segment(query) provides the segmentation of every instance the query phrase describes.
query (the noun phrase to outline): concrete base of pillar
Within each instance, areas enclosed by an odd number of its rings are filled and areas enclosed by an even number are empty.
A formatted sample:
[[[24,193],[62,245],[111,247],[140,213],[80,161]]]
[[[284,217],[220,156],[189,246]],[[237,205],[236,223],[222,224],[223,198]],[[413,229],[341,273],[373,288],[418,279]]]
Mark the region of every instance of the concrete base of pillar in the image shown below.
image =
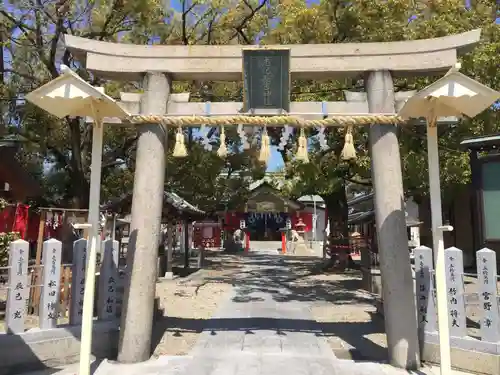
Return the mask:
[[[174,276],[173,272],[166,272],[164,276],[164,279],[168,280],[172,280],[174,277]]]
[[[361,268],[362,276],[362,281],[363,289],[371,293],[375,294],[378,298],[382,298],[382,283],[381,274],[380,270],[374,269],[369,269]]]
[[[460,371],[491,375],[496,375],[500,373],[500,361],[499,344],[483,343],[479,340],[471,338],[451,338],[451,363],[453,368]],[[427,333],[423,343],[421,343],[421,356],[422,360],[430,363],[439,364],[440,360],[439,353],[438,333]],[[491,346],[496,346],[496,353],[491,352]],[[481,346],[488,346],[488,348],[481,348]],[[488,349],[490,352],[486,352]]]
[[[46,330],[33,329],[17,335],[0,334],[0,374],[15,374],[54,368],[78,362],[80,351],[81,326],[61,326],[54,329]],[[118,344],[118,324],[114,321],[95,321],[93,325],[92,360],[106,358],[115,358]],[[90,367],[95,368],[94,363]]]

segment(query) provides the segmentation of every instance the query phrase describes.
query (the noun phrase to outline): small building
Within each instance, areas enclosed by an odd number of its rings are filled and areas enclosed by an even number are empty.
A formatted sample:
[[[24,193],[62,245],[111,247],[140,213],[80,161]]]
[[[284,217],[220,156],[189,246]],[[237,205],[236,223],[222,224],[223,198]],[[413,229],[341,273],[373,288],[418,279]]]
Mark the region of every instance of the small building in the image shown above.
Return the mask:
[[[310,239],[314,241],[324,241],[325,231],[328,225],[328,220],[326,206],[324,201],[322,197],[318,195],[305,195],[297,199],[297,201],[305,205],[305,211],[312,214],[313,222],[313,227],[315,230],[311,230],[311,234]]]
[[[231,211],[225,213],[224,218],[225,231],[232,232],[240,228],[241,221],[245,223],[247,233],[252,241],[281,241],[281,229],[285,229],[287,220],[290,220],[293,228],[300,220],[305,224],[304,230],[308,237],[312,229],[313,219],[313,210],[301,202],[283,197],[278,190],[265,180],[261,180],[255,182],[250,185],[250,195],[247,201],[243,206]]]
[[[469,138],[462,141],[461,146],[468,151],[471,171],[471,183],[458,190],[448,210],[452,212],[448,220],[455,230],[449,234],[456,239],[451,246],[455,246],[464,251],[464,262],[466,266],[475,266],[475,252],[485,247],[500,252],[500,194],[500,134],[493,134],[484,136]],[[445,237],[445,245],[450,246]],[[497,261],[500,258],[497,253]]]
[[[356,236],[364,239],[373,246],[376,246],[375,213],[373,203],[374,193],[369,193],[360,195],[348,201],[349,213],[348,222],[351,234],[356,232]],[[420,226],[421,224],[419,212],[419,206],[414,202],[412,198],[408,198],[405,203],[405,212],[408,237],[408,244],[409,248],[420,246]]]
[[[164,197],[161,224],[174,223],[183,223],[188,226],[188,233],[192,232],[190,226],[193,221],[206,218],[206,213],[202,210],[191,204],[172,191],[164,191]],[[122,254],[127,246],[130,233],[131,214],[131,210],[133,194],[129,193],[102,206],[100,210],[113,212],[122,216],[116,220],[116,225],[117,237],[121,243]],[[184,232],[184,225],[181,225],[180,228],[176,228],[177,237],[181,237]],[[188,240],[188,244],[192,242],[192,234]],[[183,244],[180,238],[178,238],[177,242]]]
[[[493,134],[484,136],[468,138],[461,142],[461,146],[468,151],[471,171],[471,183],[467,184],[456,185],[452,193],[443,196],[442,209],[443,223],[453,226],[454,230],[450,232],[444,232],[444,242],[445,248],[453,246],[463,250],[464,264],[465,268],[471,268],[475,273],[476,252],[485,246],[500,253],[500,223],[498,219],[500,212],[500,134]],[[420,234],[422,245],[432,247],[431,215],[429,197],[424,197],[419,204],[419,215],[422,222]],[[496,259],[500,261],[498,254]]]

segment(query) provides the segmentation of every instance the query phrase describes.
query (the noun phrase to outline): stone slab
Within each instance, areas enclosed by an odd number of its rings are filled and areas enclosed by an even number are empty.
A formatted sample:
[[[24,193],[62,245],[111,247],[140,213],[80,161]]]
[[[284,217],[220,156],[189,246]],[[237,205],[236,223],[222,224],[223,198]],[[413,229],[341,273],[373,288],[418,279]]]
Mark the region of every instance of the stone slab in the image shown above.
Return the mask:
[[[59,300],[60,294],[61,268],[61,260],[62,242],[55,239],[49,239],[43,243],[43,254],[42,258],[43,262],[42,277],[42,291],[39,316],[39,324],[41,329],[45,329],[56,328],[60,312]]]
[[[28,271],[29,243],[23,240],[17,240],[10,243],[9,247],[8,276],[8,287],[6,308],[5,315],[5,327],[7,333],[15,334],[24,332],[26,315],[26,305],[29,291],[28,284]]]
[[[480,41],[481,30],[474,30],[464,33],[438,38],[399,42],[373,43],[353,43],[302,45],[290,45],[292,79],[327,79],[359,75],[369,70],[390,70],[396,75],[411,75],[444,73],[457,62],[457,53],[467,52]],[[207,46],[200,45],[186,46],[165,46],[137,45],[114,43],[91,40],[71,35],[64,35],[65,46],[95,74],[107,79],[140,80],[144,72],[169,72],[174,80],[219,80],[240,81],[242,77],[242,50],[246,47],[241,45]],[[278,49],[284,46],[273,46]],[[274,48],[270,45],[265,48]]]
[[[48,367],[55,367],[78,362],[80,350],[80,339],[81,331],[80,326],[60,326],[60,327],[46,330],[34,329],[16,335],[0,334],[0,374],[16,374],[29,371],[39,370]],[[101,322],[95,321],[93,327],[92,355],[99,358],[115,357],[118,345],[118,328],[116,323],[110,322]]]

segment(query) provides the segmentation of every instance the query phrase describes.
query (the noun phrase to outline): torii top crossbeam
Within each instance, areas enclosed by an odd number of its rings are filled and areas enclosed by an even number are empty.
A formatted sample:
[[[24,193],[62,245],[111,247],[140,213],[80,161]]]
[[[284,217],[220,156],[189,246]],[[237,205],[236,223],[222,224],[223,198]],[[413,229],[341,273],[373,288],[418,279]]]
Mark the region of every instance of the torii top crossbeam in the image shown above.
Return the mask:
[[[280,46],[264,46],[260,48],[289,48],[291,56],[291,75],[293,79],[326,79],[360,75],[366,71],[389,70],[396,76],[413,76],[429,74],[441,74],[453,67],[457,60],[457,54],[467,53],[480,41],[481,29],[463,33],[439,38],[393,42],[294,45]],[[240,45],[209,46],[203,45],[183,46],[138,45],[104,42],[92,40],[65,34],[65,45],[81,61],[86,61],[86,68],[102,78],[118,80],[140,80],[145,72],[166,72],[175,80],[223,80],[238,81],[242,79],[242,49],[249,47]]]

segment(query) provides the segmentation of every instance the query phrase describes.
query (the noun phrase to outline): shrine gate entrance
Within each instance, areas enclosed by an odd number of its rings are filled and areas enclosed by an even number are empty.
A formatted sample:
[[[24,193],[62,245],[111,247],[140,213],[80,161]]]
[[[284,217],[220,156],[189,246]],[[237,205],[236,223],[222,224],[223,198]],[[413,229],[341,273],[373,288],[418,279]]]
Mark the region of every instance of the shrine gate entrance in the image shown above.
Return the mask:
[[[248,50],[239,45],[217,46],[142,46],[103,42],[67,35],[65,39],[66,46],[93,74],[102,78],[142,82],[144,94],[122,93],[122,103],[130,112],[139,134],[137,152],[132,214],[132,225],[137,234],[133,258],[128,266],[130,288],[126,291],[125,300],[129,313],[124,315],[121,328],[121,342],[118,359],[124,362],[140,362],[148,359],[151,342],[156,256],[164,184],[166,127],[176,126],[179,130],[173,156],[184,156],[186,152],[180,126],[221,126],[221,134],[225,126],[237,126],[243,145],[249,132],[249,127],[264,126],[261,135],[261,156],[264,161],[270,147],[265,127],[284,127],[283,139],[286,143],[294,127],[299,132],[297,158],[308,161],[305,128],[316,127],[321,138],[326,126],[342,126],[346,128],[346,150],[353,152],[352,127],[356,125],[371,125],[369,134],[372,160],[372,178],[375,190],[376,221],[384,286],[384,305],[386,321],[391,323],[387,335],[391,364],[406,368],[417,368],[420,364],[414,292],[408,251],[400,251],[407,248],[400,155],[395,124],[401,121],[394,116],[399,100],[409,97],[412,93],[394,93],[393,77],[444,73],[457,63],[457,55],[479,42],[480,30],[436,39],[383,43],[270,46]],[[346,102],[290,102],[289,91],[292,79],[339,79],[347,76],[364,78],[366,93],[346,93]],[[172,80],[240,81],[244,71],[244,103],[189,103],[189,93],[171,94]],[[228,151],[221,147],[218,151],[222,157]]]

